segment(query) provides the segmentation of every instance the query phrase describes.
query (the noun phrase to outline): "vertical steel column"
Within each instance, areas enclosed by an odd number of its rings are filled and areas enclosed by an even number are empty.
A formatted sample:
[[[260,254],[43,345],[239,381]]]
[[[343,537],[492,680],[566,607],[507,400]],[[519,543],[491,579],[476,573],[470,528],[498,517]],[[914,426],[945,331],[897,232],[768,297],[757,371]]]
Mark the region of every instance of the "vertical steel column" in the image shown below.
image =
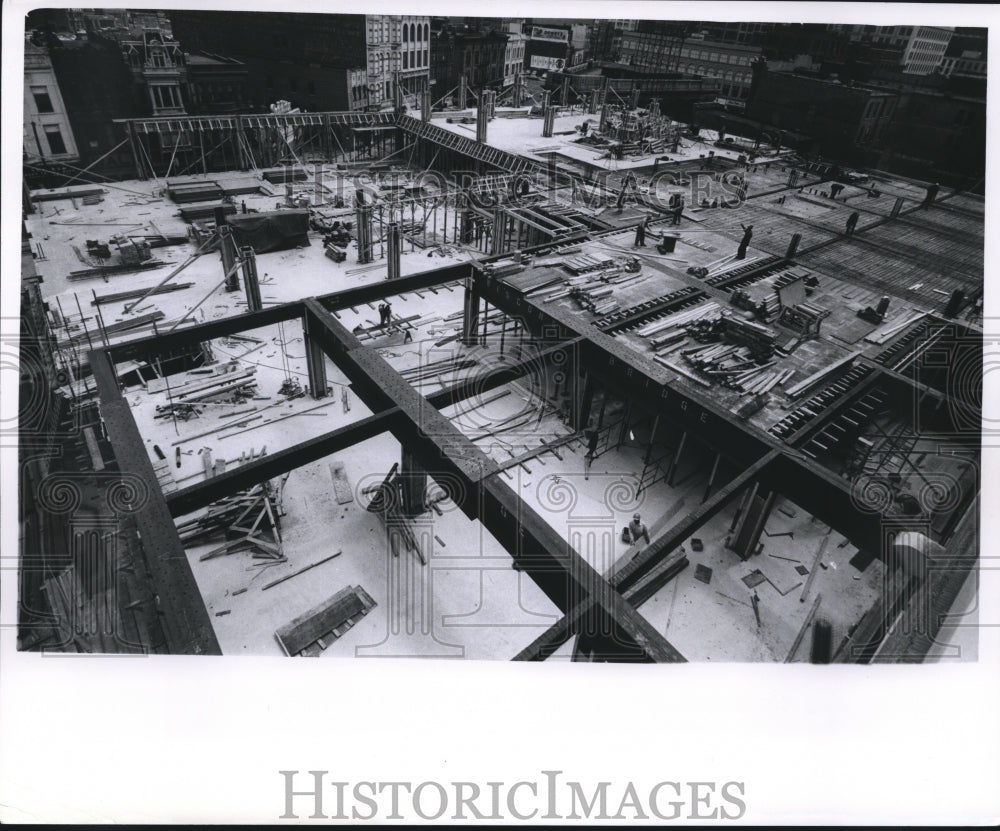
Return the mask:
[[[425,510],[424,500],[427,486],[428,477],[426,472],[406,449],[401,448],[401,461],[399,478],[401,486],[402,505],[403,511],[407,516],[417,516]]]
[[[708,479],[702,501],[703,504],[708,499],[715,481],[716,476],[721,458],[721,454],[717,453]]]
[[[552,122],[550,121],[551,99],[551,91],[545,90],[543,98],[543,103],[542,107],[543,113],[543,126],[542,137],[552,137]]]
[[[462,341],[464,346],[472,346],[476,344],[478,338],[479,316],[481,297],[472,278],[466,279],[462,333]]]
[[[554,122],[556,113],[556,109],[554,106],[550,106],[545,117],[543,127],[543,137],[552,137],[554,129]]]
[[[477,109],[476,138],[477,142],[483,144],[487,143],[487,131],[489,112],[487,101],[487,94],[485,90],[481,91]]]
[[[503,208],[499,207],[493,211],[493,224],[491,246],[491,253],[495,255],[504,253],[505,248],[504,241],[506,220],[507,218]]]
[[[225,215],[217,208],[216,219],[217,232],[219,236],[219,248],[221,255],[224,275],[226,275],[225,284],[225,291],[230,292],[237,291],[239,287],[239,280],[234,268],[236,261],[236,248],[229,225],[224,220]]]
[[[326,355],[318,339],[313,337],[309,327],[310,319],[310,313],[307,309],[302,318],[302,326],[307,364],[307,370],[310,393],[314,399],[324,398],[328,393],[328,386],[326,370]]]
[[[431,95],[429,89],[424,89],[421,94],[421,113],[422,121],[426,123],[431,121],[432,113]]]
[[[240,251],[244,281],[244,287],[249,311],[253,312],[262,310],[262,302],[256,265],[254,249],[250,246],[242,246]]]
[[[358,264],[370,264],[373,260],[372,243],[372,207],[361,202],[362,198],[359,193],[356,213],[358,256]]]
[[[395,221],[390,221],[387,226],[387,261],[388,265],[387,274],[387,279],[391,280],[398,279],[401,275],[400,269],[401,241],[400,227],[399,223]]]
[[[594,381],[592,376],[589,372],[585,372],[582,388],[582,393],[579,399],[577,407],[574,408],[573,417],[573,429],[578,432],[584,430],[588,425],[593,401],[594,391]]]
[[[801,234],[795,233],[792,237],[785,255],[785,259],[792,259],[794,258],[799,244],[801,240]]]
[[[318,163],[314,163],[314,192],[313,203],[315,207],[323,204],[322,165]]]
[[[460,76],[459,84],[458,103],[458,107],[461,111],[467,108],[467,101],[468,85],[467,78],[464,74]]]

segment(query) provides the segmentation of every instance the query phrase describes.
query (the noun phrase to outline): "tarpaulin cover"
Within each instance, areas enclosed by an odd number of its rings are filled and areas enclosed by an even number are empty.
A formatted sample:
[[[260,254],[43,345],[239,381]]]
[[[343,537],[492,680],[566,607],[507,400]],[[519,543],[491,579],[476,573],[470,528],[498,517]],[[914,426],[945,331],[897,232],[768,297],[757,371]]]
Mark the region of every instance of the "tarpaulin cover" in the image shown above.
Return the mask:
[[[238,246],[251,246],[257,254],[310,245],[308,234],[309,222],[309,214],[307,210],[281,210],[277,211],[251,214],[238,214],[228,218],[234,240]]]

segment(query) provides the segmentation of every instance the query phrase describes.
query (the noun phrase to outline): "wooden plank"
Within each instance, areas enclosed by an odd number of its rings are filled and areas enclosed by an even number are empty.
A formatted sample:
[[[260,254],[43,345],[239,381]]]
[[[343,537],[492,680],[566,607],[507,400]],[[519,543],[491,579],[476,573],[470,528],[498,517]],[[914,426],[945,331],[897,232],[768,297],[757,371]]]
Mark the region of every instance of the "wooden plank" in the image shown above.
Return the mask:
[[[352,489],[346,475],[343,462],[333,462],[329,466],[333,482],[337,503],[341,505],[349,503],[354,501]]]
[[[301,654],[322,640],[321,650],[351,627],[355,621],[368,612],[376,603],[360,586],[347,586],[325,601],[276,630],[275,635],[286,655],[291,656]]]
[[[339,550],[331,555],[304,567],[296,571],[279,578],[263,586],[261,590],[264,591],[287,580],[326,562],[340,555],[343,551]]]
[[[825,550],[830,536],[824,536],[820,543],[813,561],[811,569],[801,596],[800,597],[800,602],[804,602],[809,591],[818,569],[820,560]]]

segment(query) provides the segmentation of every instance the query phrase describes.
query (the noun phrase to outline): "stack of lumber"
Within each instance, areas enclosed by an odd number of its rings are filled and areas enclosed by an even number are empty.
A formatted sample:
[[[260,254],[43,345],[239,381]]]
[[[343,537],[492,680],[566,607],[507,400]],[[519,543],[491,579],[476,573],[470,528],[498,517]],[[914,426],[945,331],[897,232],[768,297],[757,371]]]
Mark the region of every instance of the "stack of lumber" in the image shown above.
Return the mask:
[[[744,394],[761,394],[788,380],[794,370],[788,369],[779,371],[769,369],[773,366],[774,360],[761,364],[756,361],[747,347],[728,343],[716,343],[682,350],[681,354],[687,363],[711,380]]]
[[[190,414],[193,408],[198,413],[201,409],[198,405],[206,405],[212,403],[241,403],[249,399],[255,394],[257,383],[255,376],[257,368],[252,366],[242,371],[225,373],[185,383],[178,387],[169,386],[167,404],[156,405],[156,417],[164,417],[185,412]],[[228,411],[218,416],[226,418],[244,413]]]
[[[577,256],[565,259],[562,265],[565,269],[573,274],[581,274],[606,268],[614,263],[614,258],[605,255],[581,254]]]
[[[207,205],[199,205],[180,209],[180,215],[185,222],[191,223],[202,220],[214,220],[216,209],[222,209],[225,215],[232,215],[236,213],[236,206],[226,203],[215,203]]]
[[[280,511],[276,499],[277,488],[268,481],[213,503],[201,514],[193,518],[177,523],[179,538],[186,544],[224,537],[228,541],[200,556],[201,561],[243,550],[253,550],[253,558],[270,562],[285,562],[280,535]]]
[[[224,190],[217,181],[181,182],[167,180],[167,195],[174,202],[178,204],[219,200],[224,196]]]
[[[306,181],[308,178],[306,171],[302,168],[297,166],[287,166],[267,169],[261,171],[262,177],[271,184],[281,184],[292,182]]]
[[[597,314],[607,313],[618,307],[617,302],[612,299],[614,289],[610,286],[599,281],[595,283],[589,283],[583,286],[572,288],[569,293],[581,307]]]
[[[718,317],[721,310],[719,304],[714,302],[710,302],[691,309],[684,310],[655,321],[637,330],[636,333],[641,337],[648,338],[652,347],[655,351],[662,347],[680,340],[687,336],[686,327],[697,321]]]
[[[563,275],[553,270],[546,268],[536,268],[529,272],[515,277],[508,277],[502,280],[503,283],[521,293],[526,294],[558,284],[563,285]]]
[[[499,278],[514,275],[523,272],[526,267],[524,264],[508,259],[504,260],[498,260],[488,264],[484,264],[483,269],[488,275]]]

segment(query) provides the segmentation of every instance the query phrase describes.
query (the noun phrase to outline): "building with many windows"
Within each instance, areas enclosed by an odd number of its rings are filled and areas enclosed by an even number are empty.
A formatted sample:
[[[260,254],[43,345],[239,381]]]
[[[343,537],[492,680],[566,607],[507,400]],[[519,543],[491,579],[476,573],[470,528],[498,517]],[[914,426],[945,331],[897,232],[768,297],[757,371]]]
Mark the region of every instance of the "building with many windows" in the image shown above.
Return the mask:
[[[433,44],[432,52],[435,99],[446,97],[459,85],[461,76],[465,77],[468,87],[476,92],[484,86],[501,86],[506,78],[506,72],[509,67],[507,45],[511,36],[498,31],[467,28],[455,25],[443,19],[435,20],[435,27],[432,32]]]
[[[182,88],[187,82],[187,73],[184,54],[177,42],[160,30],[145,31],[140,40],[121,40],[122,52],[136,84],[143,88],[145,95],[149,100],[153,116],[185,114],[186,110]]]
[[[958,28],[955,32],[937,69],[938,73],[947,77],[960,77],[985,79],[987,62],[987,39],[986,30],[980,29]]]
[[[418,106],[420,93],[429,87],[430,75],[430,17],[365,15],[366,69],[370,103],[374,105],[393,105],[404,102],[410,109]]]
[[[902,48],[901,65],[905,74],[927,75],[935,71],[945,54],[954,30],[946,27],[924,26],[883,26],[875,28],[872,38],[873,45]]]
[[[622,63],[647,72],[674,72],[717,79],[720,83],[722,98],[736,102],[743,102],[747,99],[752,78],[751,64],[761,53],[760,47],[735,43],[705,40],[702,35],[692,35],[685,39],[666,33],[633,31],[621,33],[620,56]]]
[[[504,60],[504,75],[503,82],[505,86],[514,82],[514,78],[517,72],[523,69],[525,57],[527,38],[519,32],[508,32]]]
[[[26,39],[24,65],[24,156],[30,160],[75,161],[80,157],[69,119],[53,66],[47,49]]]

